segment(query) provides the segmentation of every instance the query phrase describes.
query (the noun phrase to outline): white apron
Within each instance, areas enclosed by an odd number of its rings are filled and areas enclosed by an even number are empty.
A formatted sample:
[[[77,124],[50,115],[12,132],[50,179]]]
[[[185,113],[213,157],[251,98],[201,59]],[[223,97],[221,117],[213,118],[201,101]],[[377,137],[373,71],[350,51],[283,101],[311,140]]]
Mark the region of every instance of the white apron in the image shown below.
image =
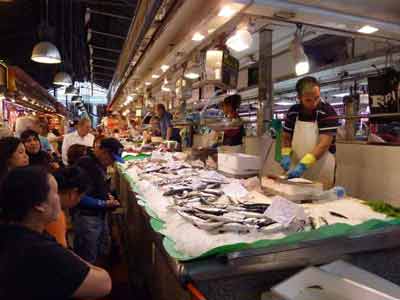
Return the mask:
[[[319,130],[317,122],[305,122],[296,120],[292,141],[292,164],[291,169],[295,167],[306,154],[311,152],[319,142]],[[303,177],[310,180],[323,183],[325,189],[330,188],[334,185],[335,159],[333,154],[327,151],[320,159],[305,172]]]

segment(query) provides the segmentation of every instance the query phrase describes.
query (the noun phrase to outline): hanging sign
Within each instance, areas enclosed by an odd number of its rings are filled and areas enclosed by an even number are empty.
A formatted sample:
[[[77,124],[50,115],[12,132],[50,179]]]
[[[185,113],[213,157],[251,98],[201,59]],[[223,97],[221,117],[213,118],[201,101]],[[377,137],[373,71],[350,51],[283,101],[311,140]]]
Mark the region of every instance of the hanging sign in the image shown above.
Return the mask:
[[[225,51],[223,56],[222,71],[222,83],[231,87],[234,89],[236,89],[238,81],[239,67],[239,62],[236,58],[231,55],[226,51]]]

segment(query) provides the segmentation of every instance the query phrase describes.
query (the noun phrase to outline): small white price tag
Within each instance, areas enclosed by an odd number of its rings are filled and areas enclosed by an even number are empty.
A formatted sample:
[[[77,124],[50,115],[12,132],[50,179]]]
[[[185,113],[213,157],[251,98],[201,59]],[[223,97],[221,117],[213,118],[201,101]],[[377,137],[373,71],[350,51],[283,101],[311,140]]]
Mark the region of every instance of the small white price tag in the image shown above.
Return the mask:
[[[264,214],[269,218],[285,226],[289,226],[295,218],[299,220],[303,220],[307,218],[303,207],[288,200],[280,196],[272,197],[272,202]]]
[[[226,195],[233,198],[242,198],[248,195],[249,192],[248,192],[246,188],[245,188],[238,182],[232,182],[232,183],[225,185],[221,188],[225,195]]]

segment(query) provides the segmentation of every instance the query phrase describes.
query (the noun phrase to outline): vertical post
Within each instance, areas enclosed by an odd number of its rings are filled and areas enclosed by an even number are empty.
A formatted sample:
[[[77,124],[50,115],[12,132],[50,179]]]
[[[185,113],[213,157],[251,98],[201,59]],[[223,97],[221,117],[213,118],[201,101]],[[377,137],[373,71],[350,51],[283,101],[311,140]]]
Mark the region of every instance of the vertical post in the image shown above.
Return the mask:
[[[257,135],[262,136],[265,132],[265,120],[272,121],[273,111],[273,95],[272,72],[272,30],[264,28],[259,33],[259,76],[258,80],[259,94],[258,96],[259,108],[257,116]]]

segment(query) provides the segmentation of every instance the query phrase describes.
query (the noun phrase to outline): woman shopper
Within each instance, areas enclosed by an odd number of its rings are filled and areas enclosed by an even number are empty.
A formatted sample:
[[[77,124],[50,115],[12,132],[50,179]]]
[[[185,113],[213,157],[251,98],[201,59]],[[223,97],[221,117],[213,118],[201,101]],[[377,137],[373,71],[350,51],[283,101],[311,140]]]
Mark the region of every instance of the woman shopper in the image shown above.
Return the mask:
[[[107,295],[111,289],[111,279],[106,271],[90,264],[60,245],[44,232],[46,225],[56,220],[61,210],[60,200],[58,194],[57,182],[54,178],[46,169],[39,167],[25,167],[11,170],[5,178],[0,189],[0,208],[2,222],[0,226],[0,299],[49,300],[65,300],[73,298],[84,298],[95,299]]]
[[[64,211],[72,208],[78,205],[82,196],[83,196],[89,185],[89,182],[86,173],[81,169],[77,167],[65,167],[67,168],[62,168],[53,174],[57,182],[62,210],[56,221],[52,222],[46,226],[46,232],[53,236],[62,246],[67,247],[67,236],[66,238],[67,230],[66,217]]]
[[[30,165],[38,165],[46,168],[50,171],[54,171],[59,168],[59,164],[53,160],[48,152],[42,150],[39,135],[33,130],[28,129],[21,133],[21,140],[24,144],[27,153],[29,157],[29,161]]]
[[[29,165],[29,158],[25,151],[24,144],[18,138],[12,137],[5,137],[0,140],[0,181],[7,174],[9,170],[17,167],[21,167]]]

